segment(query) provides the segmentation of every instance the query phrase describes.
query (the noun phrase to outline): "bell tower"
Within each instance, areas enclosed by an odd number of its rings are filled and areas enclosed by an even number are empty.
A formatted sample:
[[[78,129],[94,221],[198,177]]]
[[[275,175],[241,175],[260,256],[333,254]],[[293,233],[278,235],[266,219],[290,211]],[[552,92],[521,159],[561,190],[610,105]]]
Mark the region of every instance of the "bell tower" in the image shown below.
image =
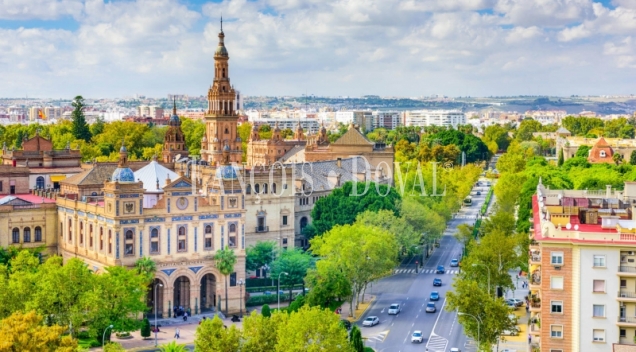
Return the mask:
[[[206,132],[201,146],[206,148],[201,150],[202,159],[213,165],[220,165],[229,160],[230,163],[241,163],[242,159],[241,140],[238,134],[237,127],[238,119],[236,93],[229,80],[229,55],[224,43],[224,33],[222,29],[222,18],[221,20],[221,30],[218,36],[219,42],[214,55],[214,80],[207,93],[208,106],[204,116],[206,121]]]

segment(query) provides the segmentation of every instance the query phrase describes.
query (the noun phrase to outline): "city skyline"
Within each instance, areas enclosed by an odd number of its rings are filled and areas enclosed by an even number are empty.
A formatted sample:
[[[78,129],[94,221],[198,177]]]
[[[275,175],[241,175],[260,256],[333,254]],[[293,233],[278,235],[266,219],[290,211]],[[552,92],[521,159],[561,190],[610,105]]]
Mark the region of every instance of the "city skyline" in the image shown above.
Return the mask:
[[[305,93],[320,96],[424,96],[439,94],[450,96],[583,95],[628,95],[633,93],[630,83],[636,76],[636,44],[631,34],[636,31],[636,4],[628,0],[591,1],[587,0],[551,1],[541,0],[417,1],[347,2],[263,1],[250,2],[233,0],[220,2],[162,0],[157,1],[40,1],[34,6],[25,6],[22,1],[9,2],[0,11],[0,30],[3,34],[0,71],[5,79],[0,97],[68,98],[80,94],[87,97],[121,97],[139,94],[158,97],[175,92],[198,96],[212,83],[213,54],[222,13],[235,88],[250,96],[298,96]]]

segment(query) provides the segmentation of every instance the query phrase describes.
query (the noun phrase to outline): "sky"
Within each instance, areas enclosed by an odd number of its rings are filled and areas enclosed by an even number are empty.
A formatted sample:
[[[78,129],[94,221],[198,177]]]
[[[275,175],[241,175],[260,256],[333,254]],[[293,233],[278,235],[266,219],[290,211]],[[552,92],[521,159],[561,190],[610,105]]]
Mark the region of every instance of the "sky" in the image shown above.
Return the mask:
[[[415,97],[439,94],[450,96],[575,95],[636,94],[636,0],[245,0],[201,1],[195,0],[0,0],[0,97],[71,98],[76,95],[93,98],[129,97],[136,94],[163,98],[170,94],[205,95],[213,77],[213,53],[217,45],[221,15],[229,55],[231,82],[242,94],[252,96],[308,95],[325,96],[354,96],[369,95]]]

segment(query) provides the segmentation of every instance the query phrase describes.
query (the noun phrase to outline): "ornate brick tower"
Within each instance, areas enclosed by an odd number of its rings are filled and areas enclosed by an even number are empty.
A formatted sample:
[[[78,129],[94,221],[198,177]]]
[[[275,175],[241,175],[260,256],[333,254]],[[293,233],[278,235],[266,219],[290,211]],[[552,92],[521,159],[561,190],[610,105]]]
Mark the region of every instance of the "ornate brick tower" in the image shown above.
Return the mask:
[[[185,137],[181,128],[181,122],[176,112],[176,99],[173,103],[173,114],[170,119],[169,123],[169,127],[165,135],[162,156],[163,162],[168,163],[176,161],[176,156],[185,157],[189,155],[185,142]]]
[[[229,57],[228,52],[224,44],[224,34],[222,28],[222,19],[221,22],[221,30],[219,34],[219,43],[215,52],[214,58],[215,62],[215,74],[213,83],[208,92],[208,107],[205,114],[206,126],[205,136],[202,142],[202,147],[205,147],[201,152],[202,159],[213,165],[219,165],[229,161],[231,163],[241,163],[242,159],[241,140],[237,131],[237,124],[238,120],[236,94],[235,90],[230,84],[228,63]],[[223,153],[224,149],[227,152],[225,159]]]

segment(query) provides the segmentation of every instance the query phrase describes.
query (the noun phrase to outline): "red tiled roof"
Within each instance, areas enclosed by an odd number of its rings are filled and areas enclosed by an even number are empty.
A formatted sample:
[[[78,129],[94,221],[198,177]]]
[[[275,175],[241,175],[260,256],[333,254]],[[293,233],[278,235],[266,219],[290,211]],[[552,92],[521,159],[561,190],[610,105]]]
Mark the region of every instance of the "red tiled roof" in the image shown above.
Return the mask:
[[[10,194],[12,195],[8,195],[0,196],[0,200],[6,198],[4,197],[12,196],[34,204],[41,204],[43,203],[48,204],[57,202],[53,199],[43,197],[31,194]]]

